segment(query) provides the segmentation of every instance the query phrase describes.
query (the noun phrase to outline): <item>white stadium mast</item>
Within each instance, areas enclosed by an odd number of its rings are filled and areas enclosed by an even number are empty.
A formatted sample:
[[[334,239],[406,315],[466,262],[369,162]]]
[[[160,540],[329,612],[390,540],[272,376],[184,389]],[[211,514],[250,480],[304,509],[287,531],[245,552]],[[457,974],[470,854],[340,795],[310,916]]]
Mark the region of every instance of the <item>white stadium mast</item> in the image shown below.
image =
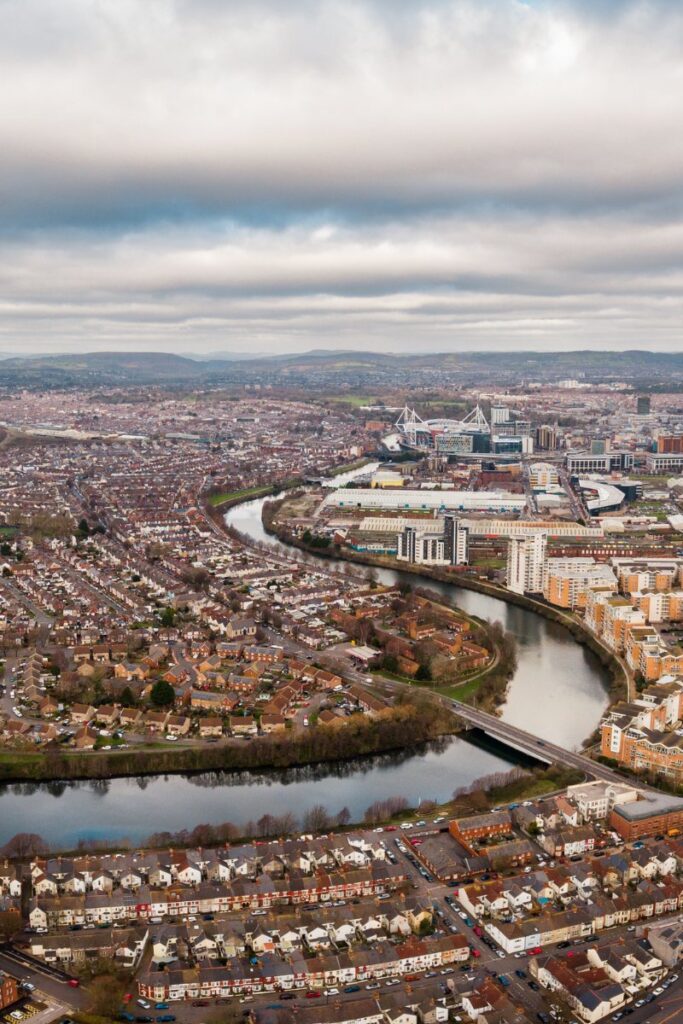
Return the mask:
[[[417,435],[418,431],[422,433],[428,429],[426,424],[414,409],[410,409],[406,404],[399,416],[395,424],[396,428],[402,433],[412,447],[417,446]]]

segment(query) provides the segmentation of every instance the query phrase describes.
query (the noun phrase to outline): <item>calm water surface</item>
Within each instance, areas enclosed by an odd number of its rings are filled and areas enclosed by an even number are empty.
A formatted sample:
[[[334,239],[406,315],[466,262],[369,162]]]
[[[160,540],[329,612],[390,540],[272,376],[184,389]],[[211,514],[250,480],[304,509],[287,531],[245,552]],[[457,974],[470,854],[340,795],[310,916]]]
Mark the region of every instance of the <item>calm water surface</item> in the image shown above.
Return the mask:
[[[392,795],[405,795],[413,805],[423,798],[446,800],[456,788],[486,774],[509,767],[508,755],[496,749],[484,749],[458,737],[409,755],[365,759],[332,768],[305,768],[275,774],[211,773],[191,777],[162,776],[83,783],[18,784],[0,787],[0,844],[19,831],[37,832],[55,844],[72,845],[82,838],[123,837],[139,840],[155,831],[189,829],[198,824],[230,821],[239,824],[288,809],[300,816],[311,806],[321,803],[334,813],[346,805],[356,818],[374,801]],[[503,711],[504,719],[572,749],[594,730],[607,700],[606,675],[597,658],[560,627],[528,611],[482,594],[429,580],[424,585],[438,591],[471,614],[503,624],[518,640],[518,665]],[[264,498],[231,509],[225,520],[255,539],[274,542],[264,533],[260,517]],[[403,574],[383,569],[379,574],[384,583],[399,580]],[[414,585],[417,578],[408,574],[405,578]],[[356,475],[346,474],[339,483]]]

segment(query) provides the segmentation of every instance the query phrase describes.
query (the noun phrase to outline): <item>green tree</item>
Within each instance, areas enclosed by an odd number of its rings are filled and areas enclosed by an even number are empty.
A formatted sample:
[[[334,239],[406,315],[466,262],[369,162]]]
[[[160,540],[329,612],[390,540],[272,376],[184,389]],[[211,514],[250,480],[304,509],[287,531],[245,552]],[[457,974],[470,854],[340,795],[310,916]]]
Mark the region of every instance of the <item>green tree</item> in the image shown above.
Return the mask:
[[[162,626],[169,628],[173,626],[175,622],[175,611],[171,607],[167,607],[161,612],[160,619]]]
[[[166,681],[162,679],[157,681],[153,686],[150,695],[152,703],[157,707],[167,707],[172,705],[175,700],[175,693],[173,687]]]

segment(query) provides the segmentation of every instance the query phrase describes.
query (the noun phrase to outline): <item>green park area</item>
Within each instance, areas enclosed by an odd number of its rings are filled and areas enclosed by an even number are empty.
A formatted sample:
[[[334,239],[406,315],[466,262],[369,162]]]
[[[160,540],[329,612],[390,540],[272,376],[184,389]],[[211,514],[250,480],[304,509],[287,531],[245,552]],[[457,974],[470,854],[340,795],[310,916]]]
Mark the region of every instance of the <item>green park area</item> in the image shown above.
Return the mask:
[[[273,488],[269,485],[255,487],[229,492],[224,492],[209,496],[208,502],[213,508],[229,502],[240,501],[263,496],[271,492]]]

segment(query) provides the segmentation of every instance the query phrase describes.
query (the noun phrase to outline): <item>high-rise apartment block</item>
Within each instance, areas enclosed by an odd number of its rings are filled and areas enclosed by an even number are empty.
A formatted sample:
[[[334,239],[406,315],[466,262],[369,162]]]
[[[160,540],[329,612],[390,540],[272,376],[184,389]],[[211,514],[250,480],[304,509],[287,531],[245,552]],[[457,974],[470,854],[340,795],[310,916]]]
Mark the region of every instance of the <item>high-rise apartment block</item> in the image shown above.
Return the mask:
[[[521,594],[526,592],[539,593],[543,591],[547,543],[547,535],[542,532],[533,536],[523,537],[514,537],[510,539],[507,558],[507,588],[516,593]]]

